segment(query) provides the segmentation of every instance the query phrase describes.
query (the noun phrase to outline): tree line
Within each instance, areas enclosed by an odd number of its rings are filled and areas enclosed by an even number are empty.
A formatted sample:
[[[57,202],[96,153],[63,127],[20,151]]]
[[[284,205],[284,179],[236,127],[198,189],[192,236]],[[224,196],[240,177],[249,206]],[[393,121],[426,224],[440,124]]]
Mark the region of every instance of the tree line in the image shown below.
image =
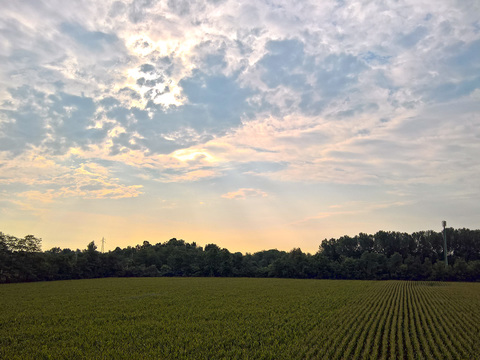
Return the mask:
[[[105,253],[100,253],[92,240],[84,250],[61,249],[57,247],[41,252],[41,239],[31,235],[20,238],[0,233],[0,283],[77,279],[105,277],[205,276],[224,277],[264,277],[332,279],[378,279],[480,281],[480,230],[446,228],[448,267],[444,264],[443,232],[422,231],[409,234],[405,233],[380,231],[372,235],[361,233],[353,237],[347,236],[323,240],[315,254],[305,253],[298,247],[288,252],[274,249],[250,253],[231,252],[214,244],[209,244],[203,247],[174,238],[163,243],[151,244],[147,241],[134,247],[119,248]]]

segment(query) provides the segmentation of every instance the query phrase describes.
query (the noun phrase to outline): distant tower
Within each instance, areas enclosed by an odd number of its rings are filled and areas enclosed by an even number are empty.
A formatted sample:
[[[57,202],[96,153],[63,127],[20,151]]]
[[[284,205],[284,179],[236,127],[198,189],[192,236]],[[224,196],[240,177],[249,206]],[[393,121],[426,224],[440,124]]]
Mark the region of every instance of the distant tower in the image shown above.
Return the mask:
[[[442,222],[443,229],[444,247],[444,255],[445,267],[448,268],[448,264],[447,249],[446,232],[446,222],[444,219]]]
[[[101,246],[101,253],[104,253],[104,249],[105,239],[106,238],[102,237]]]

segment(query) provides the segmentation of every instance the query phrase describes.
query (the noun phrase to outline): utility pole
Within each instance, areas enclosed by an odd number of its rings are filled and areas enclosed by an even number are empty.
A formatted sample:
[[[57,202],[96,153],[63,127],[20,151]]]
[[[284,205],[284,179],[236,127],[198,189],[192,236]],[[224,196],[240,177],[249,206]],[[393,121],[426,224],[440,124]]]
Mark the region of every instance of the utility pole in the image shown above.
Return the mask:
[[[444,255],[445,267],[448,268],[448,264],[447,249],[446,232],[446,222],[444,219],[442,222],[443,229],[444,247]]]
[[[100,242],[102,242],[101,247],[101,253],[104,253],[104,247],[105,241],[104,237],[102,237],[102,241]]]

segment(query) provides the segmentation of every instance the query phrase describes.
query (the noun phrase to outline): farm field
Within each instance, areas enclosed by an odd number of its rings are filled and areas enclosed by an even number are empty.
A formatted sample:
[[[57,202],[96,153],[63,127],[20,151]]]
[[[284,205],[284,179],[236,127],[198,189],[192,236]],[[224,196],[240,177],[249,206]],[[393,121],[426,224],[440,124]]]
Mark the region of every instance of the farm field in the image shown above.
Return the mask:
[[[480,359],[480,283],[450,283],[428,282],[262,279],[230,278],[109,278],[97,279],[0,285],[0,359],[80,359],[84,358],[123,359],[143,358],[152,359],[361,359]]]

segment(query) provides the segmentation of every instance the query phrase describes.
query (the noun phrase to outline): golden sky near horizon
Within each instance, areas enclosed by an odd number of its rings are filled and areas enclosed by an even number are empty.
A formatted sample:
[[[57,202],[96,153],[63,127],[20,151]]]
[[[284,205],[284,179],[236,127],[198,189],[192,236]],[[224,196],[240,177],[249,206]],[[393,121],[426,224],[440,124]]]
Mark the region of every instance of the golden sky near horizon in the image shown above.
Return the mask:
[[[316,252],[322,239],[365,232],[439,230],[444,219],[453,227],[478,228],[480,161],[480,4],[476,1],[301,1],[241,1],[218,0],[66,2],[58,1],[12,2],[0,0],[0,162],[0,231],[17,236],[32,234],[42,238],[44,251],[54,246],[84,249],[91,240],[107,239],[106,250],[148,242],[159,243],[174,237],[202,245],[215,243],[232,251],[251,252],[273,248]]]

